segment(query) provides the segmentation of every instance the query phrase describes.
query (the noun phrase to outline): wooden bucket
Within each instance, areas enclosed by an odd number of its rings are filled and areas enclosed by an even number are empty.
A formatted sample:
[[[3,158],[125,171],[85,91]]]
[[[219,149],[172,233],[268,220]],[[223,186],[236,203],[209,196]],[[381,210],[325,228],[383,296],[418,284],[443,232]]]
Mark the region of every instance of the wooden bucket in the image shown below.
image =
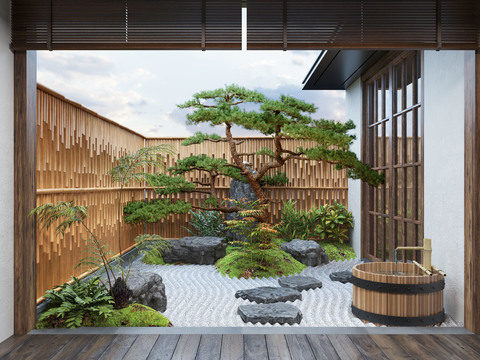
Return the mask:
[[[430,276],[424,276],[421,270],[415,265],[411,263],[397,263],[398,276],[395,276],[395,262],[373,262],[356,265],[353,269],[352,283],[353,287],[353,296],[352,313],[365,322],[371,322],[377,325],[398,326],[431,326],[443,322],[445,318],[443,302],[444,276],[437,274]]]

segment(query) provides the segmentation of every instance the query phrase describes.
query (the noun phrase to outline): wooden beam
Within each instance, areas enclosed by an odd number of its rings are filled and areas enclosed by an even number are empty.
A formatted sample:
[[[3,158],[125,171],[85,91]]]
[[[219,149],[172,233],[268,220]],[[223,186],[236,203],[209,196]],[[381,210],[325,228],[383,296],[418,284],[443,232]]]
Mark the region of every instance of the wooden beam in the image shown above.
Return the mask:
[[[464,295],[465,301],[464,305],[465,327],[476,334],[480,334],[480,258],[479,254],[480,248],[480,136],[480,53],[471,51],[466,53],[465,60],[465,172],[465,195],[464,199],[465,205],[465,228],[464,232],[465,240],[465,264]]]
[[[36,226],[34,218],[27,216],[28,212],[36,206],[36,57],[36,51],[19,51],[14,53],[14,161],[15,165],[14,172],[14,213],[15,219],[14,230],[14,334],[25,334],[33,329],[36,317]]]

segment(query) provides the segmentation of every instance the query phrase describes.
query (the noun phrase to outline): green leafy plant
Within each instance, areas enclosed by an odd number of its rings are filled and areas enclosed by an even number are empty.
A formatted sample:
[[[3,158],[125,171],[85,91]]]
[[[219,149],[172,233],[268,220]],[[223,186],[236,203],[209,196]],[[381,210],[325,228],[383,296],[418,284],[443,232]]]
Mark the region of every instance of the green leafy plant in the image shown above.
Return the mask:
[[[169,199],[154,199],[156,200],[144,201],[135,201],[127,203],[123,208],[126,223],[131,225],[145,223],[155,223],[173,213],[180,214],[186,214],[191,208],[191,204],[181,201],[177,201]]]
[[[275,175],[271,175],[267,174],[262,178],[261,182],[260,182],[262,186],[283,186],[287,184],[288,184],[289,180],[285,172],[283,172],[277,171]]]
[[[89,317],[96,316],[106,318],[112,315],[114,302],[112,297],[104,286],[99,286],[99,277],[94,277],[90,279],[82,281],[77,278],[72,277],[73,282],[71,284],[67,283],[61,285],[59,289],[48,290],[43,298],[50,300],[46,311],[40,316],[39,321],[44,321],[56,323],[60,322],[64,322],[66,327],[73,328],[81,326],[85,324]]]
[[[337,241],[341,243],[349,239],[348,233],[349,229],[353,227],[353,216],[344,205],[335,202],[333,205],[324,205],[321,209],[322,214],[319,221],[318,230],[319,235],[322,240],[327,239],[333,241]]]
[[[73,200],[69,202],[60,201],[55,204],[47,203],[39,206],[29,212],[28,216],[36,215],[36,220],[42,227],[47,229],[56,224],[55,230],[57,235],[60,234],[64,235],[65,231],[72,226],[78,224],[84,227],[89,235],[88,241],[87,256],[81,259],[77,267],[82,266],[86,267],[92,271],[99,270],[100,276],[105,274],[107,283],[103,283],[103,280],[100,280],[108,290],[114,299],[116,307],[120,306],[112,290],[116,279],[116,273],[123,273],[123,268],[120,263],[116,262],[112,256],[114,253],[109,250],[107,244],[103,244],[95,235],[87,225],[85,221],[88,216],[87,207],[79,205],[77,206]]]
[[[161,258],[163,260],[164,251],[170,249],[171,245],[170,241],[165,239],[158,235],[154,234],[153,235],[147,234],[143,234],[135,237],[136,246],[142,256],[145,263],[159,263]]]
[[[227,256],[217,262],[217,266],[222,274],[227,274],[232,277],[243,277],[247,278],[264,277],[293,274],[302,270],[305,266],[294,259],[288,254],[279,249],[279,245],[274,240],[277,235],[277,232],[272,225],[264,222],[258,222],[254,216],[263,213],[268,204],[259,204],[259,201],[245,203],[229,199],[234,202],[234,206],[242,206],[246,208],[238,213],[238,218],[234,220],[226,221],[228,229],[243,236],[248,241],[233,241],[232,245],[238,246],[235,250],[230,252]]]
[[[314,207],[308,211],[304,210],[296,210],[294,201],[289,200],[283,203],[281,218],[281,222],[274,227],[278,232],[279,237],[285,241],[289,241],[295,238],[302,239],[316,239],[336,241],[343,243],[343,241],[348,241],[348,230],[353,227],[353,216],[344,205],[334,202],[334,205],[324,205],[317,208]]]
[[[290,200],[283,202],[283,207],[282,207],[280,223],[275,227],[278,232],[278,237],[286,241],[289,241],[296,238],[301,239],[310,239],[319,236],[317,227],[322,213],[320,209],[315,208],[315,207],[308,211],[296,209],[296,202]]]
[[[210,211],[198,212],[190,211],[191,219],[188,224],[193,228],[191,229],[185,228],[189,233],[195,236],[200,236],[204,237],[207,236],[220,237],[224,235],[227,228],[222,213],[215,211]]]

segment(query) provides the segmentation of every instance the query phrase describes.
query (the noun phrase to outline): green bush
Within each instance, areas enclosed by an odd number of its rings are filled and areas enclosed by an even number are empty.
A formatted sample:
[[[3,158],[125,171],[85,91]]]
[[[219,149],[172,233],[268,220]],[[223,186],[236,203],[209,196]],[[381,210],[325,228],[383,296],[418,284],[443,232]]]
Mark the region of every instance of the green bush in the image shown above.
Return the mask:
[[[178,214],[185,214],[190,210],[191,204],[181,201],[174,201],[170,199],[157,199],[149,201],[135,201],[127,203],[123,208],[126,223],[131,225],[145,223],[155,223],[173,213]]]
[[[341,243],[337,241],[321,241],[320,244],[325,251],[330,261],[343,261],[357,258],[353,249],[349,243]]]
[[[290,200],[284,202],[281,214],[281,221],[275,227],[278,232],[278,236],[285,241],[289,241],[296,238],[301,239],[308,239],[318,237],[318,232],[317,228],[321,215],[321,210],[316,208],[315,207],[308,211],[302,210],[296,210],[296,202]]]
[[[112,315],[107,318],[93,314],[87,318],[83,326],[90,327],[164,327],[171,326],[168,319],[157,311],[146,306],[138,304],[131,304],[125,308],[113,311]],[[36,325],[35,329],[61,328],[65,327],[65,323],[49,323],[44,320],[39,320]]]
[[[290,200],[283,203],[283,206],[280,223],[275,227],[278,232],[278,236],[285,241],[289,241],[295,238],[304,239],[328,240],[341,242],[348,241],[348,230],[353,227],[353,216],[344,205],[334,202],[334,205],[323,205],[318,208],[314,207],[308,211],[302,210],[296,210],[294,202]]]
[[[341,243],[349,240],[348,232],[349,228],[353,228],[353,216],[344,205],[334,202],[334,205],[325,205],[319,209],[321,209],[321,213],[319,224],[317,228],[319,235],[322,240],[326,240],[337,241]]]
[[[107,318],[113,314],[113,298],[104,286],[99,285],[100,280],[99,277],[94,277],[88,280],[82,281],[72,276],[73,284],[64,283],[59,289],[48,290],[43,297],[50,300],[46,311],[40,316],[39,321],[45,321],[51,323],[64,323],[66,327],[73,328],[84,325],[88,318],[92,316]]]
[[[260,182],[261,186],[283,186],[287,184],[288,184],[289,180],[285,172],[283,172],[277,171],[275,175],[272,176],[268,174],[263,177]]]
[[[226,225],[222,214],[218,211],[202,211],[198,212],[190,211],[191,219],[189,223],[192,229],[185,228],[189,233],[195,236],[200,236],[205,237],[207,236],[220,237],[224,236],[226,229]]]
[[[147,264],[164,264],[163,257],[164,251],[171,248],[170,240],[165,239],[158,235],[143,234],[135,237],[136,246],[140,254],[143,255],[142,261]]]

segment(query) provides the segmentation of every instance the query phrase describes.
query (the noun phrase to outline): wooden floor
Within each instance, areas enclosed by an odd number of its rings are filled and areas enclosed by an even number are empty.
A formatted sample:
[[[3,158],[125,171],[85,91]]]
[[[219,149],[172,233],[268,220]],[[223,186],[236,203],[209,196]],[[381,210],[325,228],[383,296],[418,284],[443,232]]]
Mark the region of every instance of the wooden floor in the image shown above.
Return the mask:
[[[480,336],[472,335],[304,335],[293,334],[289,335],[36,335],[14,336],[0,344],[0,359],[7,359],[130,359],[205,359],[209,360],[218,359],[344,359],[441,359],[449,360],[460,359],[480,359]]]

